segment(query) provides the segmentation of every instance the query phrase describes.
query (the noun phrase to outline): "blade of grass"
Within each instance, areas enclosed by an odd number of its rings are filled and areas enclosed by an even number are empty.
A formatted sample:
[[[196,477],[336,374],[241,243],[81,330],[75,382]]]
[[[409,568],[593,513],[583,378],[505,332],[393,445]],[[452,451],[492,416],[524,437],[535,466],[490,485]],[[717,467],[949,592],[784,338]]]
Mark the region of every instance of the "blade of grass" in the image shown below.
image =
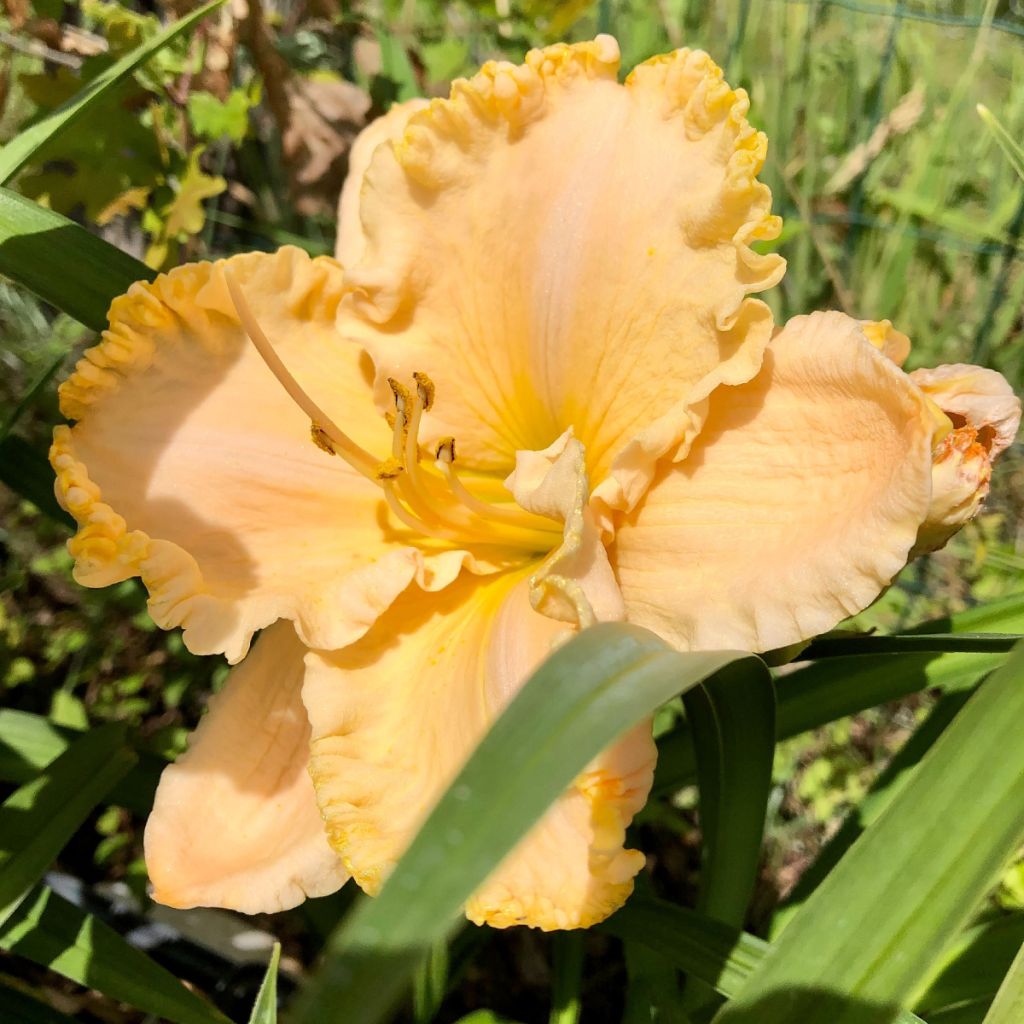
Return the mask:
[[[976,109],[977,113],[993,136],[1019,176],[1024,180],[1024,149],[1015,141],[1011,135],[990,110],[984,104],[977,104]]]
[[[21,956],[50,969],[73,981],[173,1024],[231,1024],[228,1018],[184,986],[181,982],[97,918],[81,910],[46,887],[40,887],[25,900],[7,923],[0,927],[0,948]]]
[[[62,216],[30,201],[5,188],[0,188],[0,272],[83,324],[95,330],[103,330],[107,324],[107,310],[113,298],[123,293],[137,280],[151,280],[157,275],[150,268]],[[74,273],[68,273],[67,267],[74,267]]]
[[[767,674],[763,663],[753,656],[731,652],[679,654],[650,632],[624,624],[603,623],[586,630],[558,649],[530,678],[485,737],[433,811],[375,900],[361,903],[328,942],[325,965],[300,998],[294,1016],[295,1024],[312,1024],[328,1013],[351,1024],[378,1021],[393,1007],[407,985],[409,974],[431,943],[447,934],[460,908],[496,866],[593,757],[629,728],[676,694],[702,682],[727,664],[743,660],[751,673]]]
[[[274,943],[268,967],[255,1001],[249,1020],[249,1024],[277,1024],[278,1017],[277,1008],[277,979],[281,950],[280,943]]]
[[[189,29],[222,4],[225,0],[214,0],[175,22],[151,39],[123,57],[96,77],[80,92],[59,108],[28,127],[0,149],[0,185],[6,184],[29,162],[40,156],[49,142],[94,108],[98,102],[110,96],[116,86],[166,45]]]
[[[443,939],[433,944],[415,971],[413,981],[413,1015],[415,1024],[427,1024],[434,1019],[443,1001],[448,986],[449,974],[448,939]]]
[[[1024,836],[1024,748],[1019,741],[1019,724],[1024,716],[1024,648],[1018,648],[969,701],[926,755],[916,773],[804,904],[740,994],[719,1013],[715,1024],[788,1024],[798,1018],[802,1024],[835,1024],[839,1021],[889,1022],[894,1008],[910,1000]],[[858,1006],[857,1012],[837,1013],[836,1006]]]
[[[984,1024],[1020,1024],[1024,1019],[1024,945],[1022,945],[1001,986],[992,1005],[984,1019]]]
[[[0,807],[0,925],[9,918],[26,894],[39,880],[87,816],[134,764],[135,756],[125,745],[123,727],[111,725],[88,732],[39,775],[16,790]]]

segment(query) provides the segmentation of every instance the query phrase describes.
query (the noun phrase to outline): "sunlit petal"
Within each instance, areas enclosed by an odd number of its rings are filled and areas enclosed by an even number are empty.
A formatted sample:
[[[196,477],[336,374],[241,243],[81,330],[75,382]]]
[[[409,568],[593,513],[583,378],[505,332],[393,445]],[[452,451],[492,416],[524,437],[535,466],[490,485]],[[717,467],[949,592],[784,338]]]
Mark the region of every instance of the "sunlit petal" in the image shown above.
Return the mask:
[[[755,255],[748,243],[777,234],[779,221],[769,215],[769,191],[754,178],[764,159],[765,139],[746,122],[747,97],[723,84],[720,70],[702,53],[683,51],[643,65],[619,85],[617,44],[605,35],[592,42],[533,51],[522,66],[493,62],[412,117],[400,141],[377,148],[365,179],[361,213],[367,243],[361,263],[346,270],[347,297],[338,318],[342,333],[366,346],[378,369],[378,398],[387,403],[386,378],[424,370],[436,382],[438,399],[425,421],[428,437],[455,436],[467,466],[509,472],[516,450],[539,450],[571,426],[586,447],[592,483],[602,505],[631,505],[643,491],[656,457],[686,445],[699,427],[705,398],[718,384],[744,382],[756,373],[773,324],[767,306],[746,296],[776,283],[784,270],[780,257]]]
[[[405,594],[363,639],[342,652],[310,654],[303,696],[313,727],[311,772],[331,840],[359,885],[375,893],[432,806],[491,723],[531,671],[567,632],[565,625],[532,611],[523,574],[482,581],[463,579],[428,600],[414,588]],[[471,917],[497,925],[524,924],[545,928],[584,926],[605,917],[626,899],[643,857],[623,848],[624,829],[648,793],[655,754],[649,726],[633,731],[590,766],[469,904]]]
[[[192,737],[188,751],[163,772],[145,834],[146,861],[156,900],[175,907],[218,906],[250,913],[279,911],[295,906],[307,896],[322,896],[337,890],[349,877],[329,844],[308,772],[310,726],[300,699],[305,649],[288,623],[278,623],[261,636],[250,655],[230,676]]]
[[[932,443],[940,427],[920,390],[865,337],[861,325],[838,312],[794,318],[773,340],[760,373],[750,384],[716,391],[705,427],[683,464],[663,467],[642,503],[620,526],[611,556],[625,600],[628,620],[647,626],[683,648],[738,648],[764,652],[815,636],[870,604],[905,564],[930,502]]]
[[[61,387],[62,409],[77,425],[57,428],[51,453],[59,498],[81,527],[70,545],[79,582],[98,587],[139,574],[150,591],[150,612],[161,627],[184,626],[186,644],[197,653],[226,652],[232,662],[243,657],[253,631],[283,617],[292,618],[305,641],[325,648],[343,644],[361,634],[415,576],[426,586],[446,586],[465,558],[455,552],[427,562],[405,533],[389,527],[379,487],[311,443],[309,421],[264,364],[242,330],[223,280],[228,265],[288,368],[367,449],[388,452],[391,433],[373,406],[360,352],[337,339],[333,324],[340,293],[341,268],[331,259],[312,260],[295,248],[272,255],[252,254],[217,263],[187,265],[131,290],[111,306],[111,327]]]
[[[359,211],[364,178],[374,152],[379,145],[400,138],[410,117],[429,102],[419,97],[404,102],[394,104],[386,114],[370,123],[356,138],[348,154],[348,172],[339,200],[336,256],[343,266],[353,266],[362,255],[365,242]]]

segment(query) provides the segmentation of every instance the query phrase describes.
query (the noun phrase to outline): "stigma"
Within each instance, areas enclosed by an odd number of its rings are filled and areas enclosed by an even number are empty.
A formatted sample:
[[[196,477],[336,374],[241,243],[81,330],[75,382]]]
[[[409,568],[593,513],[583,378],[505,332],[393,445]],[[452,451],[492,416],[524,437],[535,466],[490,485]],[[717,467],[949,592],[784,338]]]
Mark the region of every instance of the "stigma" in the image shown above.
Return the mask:
[[[544,554],[560,544],[563,528],[560,522],[523,510],[512,501],[497,505],[478,496],[456,468],[456,439],[443,438],[426,458],[419,439],[423,417],[435,403],[436,387],[425,373],[415,372],[408,382],[388,378],[394,409],[385,416],[392,432],[391,451],[382,458],[363,448],[343,431],[302,387],[287,368],[253,314],[238,283],[226,268],[224,277],[243,330],[272,373],[310,421],[311,443],[327,454],[341,458],[364,477],[380,487],[387,506],[395,518],[414,533],[458,546],[514,548]]]

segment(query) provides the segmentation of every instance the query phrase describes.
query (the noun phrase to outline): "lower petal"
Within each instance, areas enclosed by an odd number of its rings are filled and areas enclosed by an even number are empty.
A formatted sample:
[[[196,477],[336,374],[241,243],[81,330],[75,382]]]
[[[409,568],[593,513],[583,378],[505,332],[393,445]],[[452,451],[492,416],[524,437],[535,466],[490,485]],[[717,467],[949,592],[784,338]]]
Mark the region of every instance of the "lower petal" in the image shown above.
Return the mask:
[[[905,564],[929,505],[933,440],[940,425],[920,391],[899,368],[865,337],[862,325],[837,312],[795,318],[772,340],[762,372],[747,385],[721,389],[711,396],[709,419],[684,462],[662,467],[644,501],[620,524],[611,554],[630,621],[649,627],[682,648],[770,650],[815,636],[871,603]]]
[[[349,877],[329,843],[308,772],[310,725],[300,698],[305,650],[290,624],[280,623],[264,632],[248,658],[231,673],[223,690],[214,697],[185,754],[163,772],[145,834],[146,861],[156,900],[173,907],[216,906],[250,913],[273,912],[292,908],[308,896],[323,896],[337,890]]]
[[[375,894],[436,801],[491,724],[532,670],[569,633],[565,626],[532,610],[525,573],[484,581],[462,579],[432,598],[410,589],[362,640],[341,652],[309,654],[303,696],[313,728],[311,770],[330,839],[359,885]],[[565,794],[471,900],[467,911],[474,920],[500,926],[524,924],[547,929],[586,926],[608,915],[626,899],[643,856],[623,848],[625,828],[645,799],[651,783],[655,751],[649,727],[636,729],[599,757]]]

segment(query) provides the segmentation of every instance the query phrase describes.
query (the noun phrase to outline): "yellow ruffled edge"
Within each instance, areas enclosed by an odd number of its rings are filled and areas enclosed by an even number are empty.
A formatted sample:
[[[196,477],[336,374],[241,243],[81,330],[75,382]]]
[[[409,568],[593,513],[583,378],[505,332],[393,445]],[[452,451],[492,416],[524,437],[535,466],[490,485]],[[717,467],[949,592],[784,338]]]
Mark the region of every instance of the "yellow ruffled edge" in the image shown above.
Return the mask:
[[[744,89],[733,90],[725,81],[722,69],[703,51],[682,48],[639,64],[628,76],[623,87],[655,97],[665,118],[681,114],[682,128],[690,139],[699,138],[722,126],[725,130],[725,182],[719,202],[701,219],[687,226],[687,240],[696,246],[720,244],[724,230],[734,245],[741,273],[736,296],[715,313],[715,327],[721,335],[759,333],[747,359],[731,359],[706,376],[693,391],[623,447],[613,461],[609,474],[595,486],[591,505],[604,536],[614,533],[614,513],[633,508],[647,489],[657,460],[669,453],[676,462],[685,457],[706,416],[705,400],[718,386],[742,384],[757,374],[775,324],[768,305],[749,296],[779,283],[787,266],[780,254],[757,254],[751,244],[778,238],[783,220],[771,212],[771,190],[757,179],[767,154],[767,137],[748,123],[749,97]],[[477,131],[503,125],[513,134],[544,115],[548,94],[584,79],[617,82],[620,57],[618,44],[612,36],[600,35],[591,41],[530,50],[521,66],[505,61],[487,61],[473,78],[455,80],[448,99],[436,98],[409,119],[403,135],[391,146],[399,167],[414,183],[429,190],[439,190],[458,177]],[[378,267],[347,272],[346,289],[356,311],[371,322],[387,323],[403,305],[408,274],[384,273]]]
[[[545,896],[526,903],[499,884],[486,883],[466,904],[466,917],[475,924],[503,928],[525,925],[544,931],[589,928],[603,921],[623,906],[633,892],[635,876],[643,869],[646,859],[642,852],[624,847],[626,831],[636,814],[646,802],[653,780],[653,767],[656,756],[652,737],[651,768],[628,778],[621,778],[600,770],[588,770],[578,777],[572,787],[587,801],[593,834],[587,863],[592,881],[586,902],[572,915]],[[651,728],[649,722],[636,728]]]
[[[58,389],[61,412],[72,421],[84,418],[90,409],[152,363],[159,333],[186,331],[215,354],[217,325],[239,323],[223,281],[222,268],[229,265],[243,284],[258,278],[261,287],[275,287],[287,309],[295,315],[333,322],[342,293],[340,267],[331,257],[312,258],[298,248],[288,246],[273,254],[242,254],[226,260],[183,265],[157,277],[152,283],[137,282],[112,302],[101,341],[84,353],[71,376]],[[195,653],[215,653],[221,649],[215,638],[235,617],[229,603],[209,593],[195,559],[179,545],[130,529],[124,518],[105,502],[100,489],[76,455],[73,427],[58,425],[48,457],[56,475],[55,494],[60,505],[73,516],[79,527],[67,548],[75,560],[74,579],[85,586],[103,587],[138,575],[148,590],[150,615],[161,628],[184,627],[186,643]],[[238,662],[247,651],[252,632],[281,617],[268,607],[261,619],[223,651],[231,662]]]

